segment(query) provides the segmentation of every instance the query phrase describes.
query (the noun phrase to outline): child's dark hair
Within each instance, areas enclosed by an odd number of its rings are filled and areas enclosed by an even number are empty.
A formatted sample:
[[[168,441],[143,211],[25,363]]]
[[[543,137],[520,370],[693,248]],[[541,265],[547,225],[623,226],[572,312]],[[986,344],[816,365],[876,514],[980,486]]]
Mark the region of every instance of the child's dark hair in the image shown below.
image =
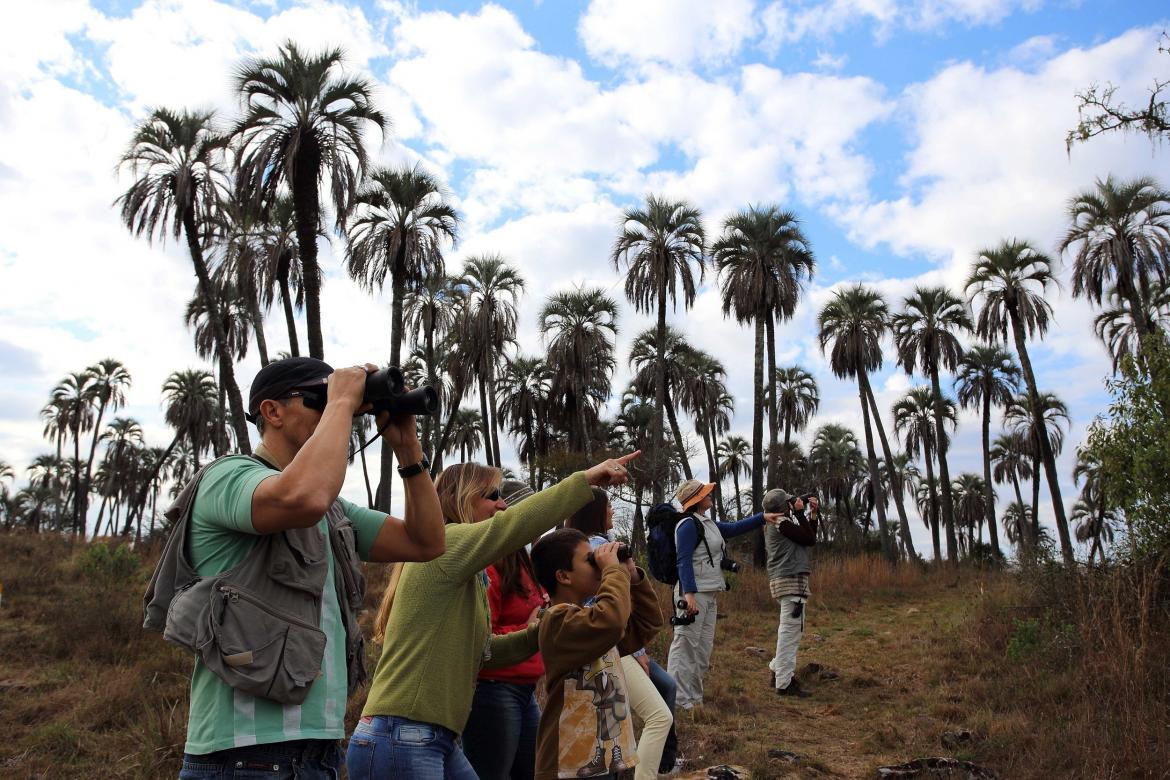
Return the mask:
[[[532,548],[531,557],[536,573],[537,580],[550,596],[555,596],[557,588],[556,573],[561,570],[572,570],[574,555],[579,544],[589,540],[582,532],[572,528],[555,530],[543,536]]]
[[[587,536],[605,536],[607,529],[605,529],[607,509],[610,500],[607,491],[597,487],[592,487],[593,499],[570,516],[564,527],[579,530]]]

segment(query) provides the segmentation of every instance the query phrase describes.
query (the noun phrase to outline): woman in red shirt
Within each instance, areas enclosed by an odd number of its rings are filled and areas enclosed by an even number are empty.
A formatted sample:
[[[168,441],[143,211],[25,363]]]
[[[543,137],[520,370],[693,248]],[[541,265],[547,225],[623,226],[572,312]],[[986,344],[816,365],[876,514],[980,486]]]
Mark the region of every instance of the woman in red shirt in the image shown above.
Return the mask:
[[[540,714],[535,700],[535,684],[545,671],[541,655],[537,653],[519,664],[501,669],[484,669],[479,675],[470,716],[462,735],[464,754],[482,780],[530,780],[534,775],[536,734]],[[547,596],[536,580],[534,568],[526,548],[521,548],[486,569],[489,582],[487,590],[493,634],[503,634],[525,629],[547,602]],[[510,507],[534,493],[525,483],[507,479],[501,486],[501,496]]]

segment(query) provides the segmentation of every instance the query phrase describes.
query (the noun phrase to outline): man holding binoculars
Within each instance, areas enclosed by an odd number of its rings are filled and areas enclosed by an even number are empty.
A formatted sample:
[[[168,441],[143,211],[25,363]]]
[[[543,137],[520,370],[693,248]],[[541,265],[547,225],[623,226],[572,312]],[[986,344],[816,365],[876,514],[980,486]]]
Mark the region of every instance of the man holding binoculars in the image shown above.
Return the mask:
[[[167,514],[176,524],[147,594],[147,627],[165,628],[167,639],[194,637],[195,662],[182,778],[219,777],[224,772],[262,769],[273,777],[335,777],[343,762],[337,741],[344,737],[347,694],[365,679],[363,642],[357,620],[365,588],[357,561],[428,561],[444,553],[443,513],[417,436],[414,414],[434,411],[433,390],[406,391],[395,368],[381,371],[370,365],[334,369],[320,360],[299,357],[276,361],[260,369],[250,389],[248,416],[262,435],[254,457],[230,456],[216,460],[196,475]],[[400,519],[339,499],[347,466],[353,416],[365,413],[377,414],[378,429],[393,448],[405,490],[404,518]],[[198,628],[183,633],[184,625],[211,626],[210,635]],[[192,602],[187,595],[202,588],[208,592]]]
[[[801,688],[795,676],[797,650],[803,634],[805,606],[810,595],[809,582],[811,567],[809,551],[816,543],[819,503],[815,494],[794,497],[781,489],[773,489],[764,494],[763,505],[765,512],[781,513],[785,517],[779,522],[764,529],[770,593],[780,607],[780,620],[777,633],[776,654],[770,663],[771,683],[778,695],[805,697],[810,695]]]

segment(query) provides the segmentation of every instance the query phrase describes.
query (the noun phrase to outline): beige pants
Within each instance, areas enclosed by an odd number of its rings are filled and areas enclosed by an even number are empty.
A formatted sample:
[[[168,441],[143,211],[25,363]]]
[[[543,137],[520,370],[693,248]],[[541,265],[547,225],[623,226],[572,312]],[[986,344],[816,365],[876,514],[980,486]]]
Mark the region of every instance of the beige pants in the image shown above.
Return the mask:
[[[709,666],[715,638],[717,611],[716,592],[699,592],[694,595],[699,610],[693,623],[675,626],[672,642],[669,651],[667,670],[677,683],[677,693],[676,706],[690,710],[694,705],[702,703],[704,678]],[[673,594],[678,593],[677,587]]]
[[[637,742],[637,763],[634,776],[635,780],[655,780],[665,743],[674,719],[669,709],[647,674],[634,656],[622,656],[621,661],[627,686],[631,708],[643,722],[643,731]]]

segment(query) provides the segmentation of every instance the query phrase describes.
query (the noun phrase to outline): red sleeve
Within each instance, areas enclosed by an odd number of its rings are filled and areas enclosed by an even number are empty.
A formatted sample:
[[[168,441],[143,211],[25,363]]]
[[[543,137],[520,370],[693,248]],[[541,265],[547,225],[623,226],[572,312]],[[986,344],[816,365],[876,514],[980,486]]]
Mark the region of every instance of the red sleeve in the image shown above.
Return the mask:
[[[489,580],[487,591],[489,605],[492,634],[498,635],[507,634],[526,629],[528,626],[528,622],[514,623],[502,622],[501,617],[504,611],[504,607],[499,574],[493,565],[486,569]]]

